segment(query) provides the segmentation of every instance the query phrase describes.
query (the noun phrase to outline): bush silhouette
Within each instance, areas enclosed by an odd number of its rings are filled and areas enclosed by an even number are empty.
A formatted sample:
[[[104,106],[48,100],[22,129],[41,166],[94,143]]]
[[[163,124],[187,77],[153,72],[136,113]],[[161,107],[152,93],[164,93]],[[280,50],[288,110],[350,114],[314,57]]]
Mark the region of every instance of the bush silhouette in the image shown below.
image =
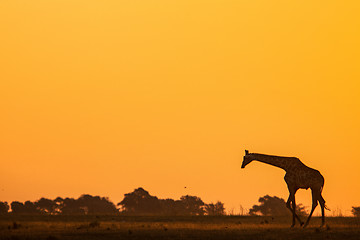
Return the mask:
[[[87,194],[85,194],[81,196],[75,201],[77,201],[81,209],[84,209],[85,213],[88,214],[113,214],[118,213],[118,211],[115,206],[108,198],[96,196],[92,196]]]
[[[0,215],[7,214],[9,210],[9,206],[7,202],[0,202]]]
[[[40,210],[38,210],[36,206],[33,202],[29,201],[27,201],[24,203],[19,202],[15,201],[11,203],[11,205],[12,213],[17,214],[39,214],[41,213]]]
[[[360,217],[360,207],[352,207],[352,212],[355,217]]]
[[[205,211],[204,208],[205,204],[199,197],[186,195],[181,197],[180,200],[183,206],[183,214],[186,215],[204,215]]]
[[[253,205],[253,207],[249,210],[249,214],[252,215],[256,215],[260,214],[266,216],[286,216],[291,214],[291,212],[287,209],[285,200],[281,198],[274,196],[274,197],[267,195],[266,196],[260,197],[258,201],[261,203],[258,205]],[[302,205],[298,205],[296,210],[299,215],[304,215],[306,214],[305,209]]]
[[[149,192],[140,187],[134,190],[133,192],[125,194],[125,196],[123,200],[117,204],[120,208],[122,214],[139,215],[204,215],[205,211],[204,208],[205,204],[199,197],[186,195],[181,197],[180,200],[166,199],[159,199],[155,196],[150,195]]]
[[[150,195],[149,192],[140,187],[140,188],[135,189],[133,192],[125,194],[125,196],[123,200],[117,204],[117,205],[121,207],[122,213],[131,214],[144,214],[146,215],[151,214],[155,214],[159,213],[161,208],[160,206],[160,202],[157,197],[153,196]]]
[[[221,202],[219,201],[214,204],[215,203],[206,204],[205,207],[205,211],[207,214],[208,215],[225,215],[225,211],[224,204]]]
[[[35,202],[36,209],[37,208],[41,213],[46,214],[55,214],[58,206],[55,201],[46,198],[42,198]]]

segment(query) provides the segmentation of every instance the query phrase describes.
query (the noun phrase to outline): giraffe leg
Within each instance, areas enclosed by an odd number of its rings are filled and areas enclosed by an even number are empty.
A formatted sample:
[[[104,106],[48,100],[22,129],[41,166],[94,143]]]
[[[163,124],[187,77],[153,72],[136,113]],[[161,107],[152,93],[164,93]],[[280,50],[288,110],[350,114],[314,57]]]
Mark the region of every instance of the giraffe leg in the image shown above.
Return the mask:
[[[322,228],[325,224],[325,215],[324,211],[325,205],[325,201],[321,194],[320,193],[320,198],[319,202],[321,207],[322,218],[322,222],[321,226]]]
[[[290,210],[293,215],[293,219],[291,227],[294,227],[295,225],[295,217],[299,222],[301,227],[304,223],[301,220],[296,213],[295,195],[290,193],[289,197],[286,204],[287,208]],[[293,206],[292,207],[291,204],[292,203]],[[294,206],[295,205],[295,208]]]
[[[304,228],[308,225],[311,217],[315,209],[318,204],[319,196],[318,198],[319,194],[319,191],[312,189],[312,209],[308,217],[304,226]]]
[[[287,208],[292,212],[293,216],[291,228],[295,226],[295,219],[294,212],[291,206],[291,204],[293,200],[293,195],[290,193],[289,197],[286,204]]]
[[[293,214],[296,218],[298,221],[300,225],[301,226],[305,225],[304,224],[296,213],[296,207],[295,194],[293,197],[292,206],[293,210]]]

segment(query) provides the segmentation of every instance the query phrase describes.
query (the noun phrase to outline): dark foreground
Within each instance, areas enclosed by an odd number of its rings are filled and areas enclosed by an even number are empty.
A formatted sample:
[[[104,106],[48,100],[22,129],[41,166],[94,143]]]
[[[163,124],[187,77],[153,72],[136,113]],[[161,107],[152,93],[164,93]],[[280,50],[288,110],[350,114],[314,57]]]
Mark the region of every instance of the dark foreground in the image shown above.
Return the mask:
[[[340,217],[327,218],[327,226],[323,228],[318,228],[320,222],[320,218],[313,218],[308,228],[303,229],[298,226],[292,229],[289,228],[290,222],[289,218],[277,217],[273,218],[269,217],[241,217],[237,216],[211,217],[207,216],[199,217],[136,217],[114,216],[8,216],[0,218],[0,239],[19,240],[26,239],[30,240],[35,239],[53,240],[64,239],[72,240],[89,239],[131,239],[135,240],[142,239],[171,239],[175,240],[180,239],[272,239],[344,239],[348,240],[355,239],[360,239],[360,219]]]

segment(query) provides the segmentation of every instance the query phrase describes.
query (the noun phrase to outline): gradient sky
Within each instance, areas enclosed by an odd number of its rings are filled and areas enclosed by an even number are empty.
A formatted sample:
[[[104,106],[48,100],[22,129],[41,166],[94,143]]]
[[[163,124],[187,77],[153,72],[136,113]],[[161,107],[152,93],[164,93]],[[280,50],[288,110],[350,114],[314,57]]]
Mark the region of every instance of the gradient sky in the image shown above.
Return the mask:
[[[186,194],[198,195],[206,202],[221,200],[227,209],[252,206],[260,196],[267,194],[288,198],[283,170],[257,162],[240,169],[244,151],[299,157],[306,165],[318,169],[325,177],[323,196],[331,209],[350,214],[351,206],[360,206],[360,125],[360,1],[257,1],[201,0],[197,1],[89,0],[1,0],[0,5],[0,195],[1,201],[24,200],[36,200],[42,197],[76,197],[84,193],[109,197],[114,202],[120,201],[124,194],[142,186],[152,194],[162,198],[170,197],[177,199]],[[297,200],[307,206],[311,204],[310,191],[300,190]]]

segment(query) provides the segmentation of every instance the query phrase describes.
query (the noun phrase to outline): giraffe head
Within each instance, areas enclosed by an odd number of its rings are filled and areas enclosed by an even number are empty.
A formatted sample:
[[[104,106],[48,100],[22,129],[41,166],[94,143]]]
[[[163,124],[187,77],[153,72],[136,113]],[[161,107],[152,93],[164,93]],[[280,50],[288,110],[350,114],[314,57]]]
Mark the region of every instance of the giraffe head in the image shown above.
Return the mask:
[[[241,168],[245,168],[246,164],[247,165],[252,161],[254,160],[250,157],[252,156],[250,155],[248,150],[245,150],[245,157],[244,155],[243,160]]]

